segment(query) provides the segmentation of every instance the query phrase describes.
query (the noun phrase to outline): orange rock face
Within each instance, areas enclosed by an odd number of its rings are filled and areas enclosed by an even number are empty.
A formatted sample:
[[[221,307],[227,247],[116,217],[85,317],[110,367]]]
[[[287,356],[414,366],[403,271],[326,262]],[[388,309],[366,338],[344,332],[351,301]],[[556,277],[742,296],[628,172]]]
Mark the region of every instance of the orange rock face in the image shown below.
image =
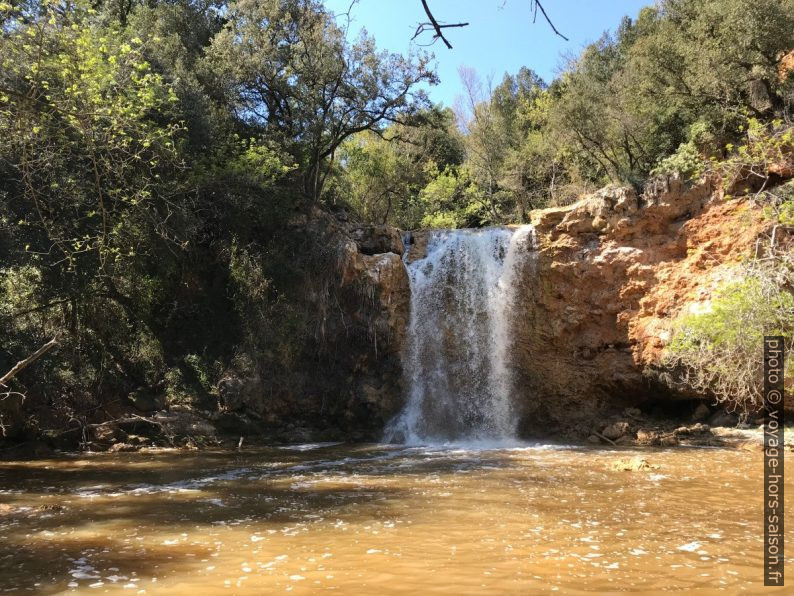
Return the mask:
[[[794,70],[794,50],[792,50],[787,53],[779,60],[778,65],[778,72],[780,80],[783,82],[790,72]]]
[[[735,276],[740,259],[753,254],[757,240],[771,225],[746,199],[726,201],[708,181],[690,188],[675,178],[654,181],[639,197],[632,188],[608,187],[568,207],[533,211],[538,253],[536,263],[522,280],[523,306],[516,320],[517,335],[514,364],[524,407],[522,425],[527,433],[534,429],[577,428],[612,408],[636,405],[644,400],[681,397],[659,380],[663,350],[670,337],[671,323],[683,311],[705,308],[719,284]]]

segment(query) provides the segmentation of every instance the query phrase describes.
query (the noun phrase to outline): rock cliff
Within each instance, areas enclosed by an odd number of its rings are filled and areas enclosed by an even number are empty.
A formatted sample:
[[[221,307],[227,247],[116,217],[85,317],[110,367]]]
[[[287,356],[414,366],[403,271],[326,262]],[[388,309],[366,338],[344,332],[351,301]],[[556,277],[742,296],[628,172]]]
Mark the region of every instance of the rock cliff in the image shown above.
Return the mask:
[[[517,376],[524,434],[568,432],[573,435],[585,435],[593,421],[620,408],[666,403],[676,399],[699,397],[671,385],[661,362],[663,350],[670,338],[672,320],[683,311],[704,309],[718,284],[735,276],[740,260],[752,254],[759,237],[771,225],[747,199],[725,200],[709,181],[689,187],[676,178],[654,180],[640,196],[631,188],[608,187],[572,205],[532,212],[536,236],[537,260],[523,278],[521,308],[516,317],[515,371]]]
[[[720,284],[735,277],[742,259],[751,256],[771,223],[748,198],[729,200],[709,181],[690,186],[675,177],[653,180],[641,194],[628,187],[607,187],[569,206],[532,211],[531,220],[534,227],[533,258],[527,259],[518,274],[510,366],[515,378],[521,436],[586,439],[595,423],[627,409],[690,411],[696,405],[688,400],[706,398],[675,384],[661,361],[676,316],[705,309]],[[300,227],[303,234],[325,234],[323,241],[335,257],[329,261],[328,292],[307,295],[303,308],[320,313],[316,353],[311,362],[304,358],[289,372],[273,373],[277,384],[263,378],[267,370],[248,376],[232,373],[221,382],[222,424],[235,412],[253,414],[257,422],[247,431],[255,435],[268,425],[289,439],[312,438],[378,439],[385,424],[404,404],[401,361],[409,315],[411,290],[403,258],[404,248],[400,232],[386,226],[347,225],[319,213]],[[411,233],[409,261],[426,255],[428,234],[420,231]],[[228,432],[241,432],[239,422],[232,418]]]
[[[521,435],[587,438],[595,422],[626,408],[661,409],[670,412],[695,408],[688,400],[708,398],[675,383],[663,364],[664,349],[671,337],[672,323],[681,313],[703,311],[721,284],[736,277],[741,260],[751,255],[772,224],[748,198],[725,200],[719,187],[708,180],[691,186],[676,178],[654,179],[641,194],[629,187],[607,187],[569,206],[532,211],[535,257],[527,260],[519,276],[513,327],[514,342],[510,364],[515,376]],[[343,284],[363,284],[378,295],[370,311],[383,336],[391,338],[386,350],[396,355],[403,343],[411,294],[401,257],[404,249],[398,233],[384,226],[351,229],[343,250]],[[403,395],[394,370],[379,382],[357,383],[374,419],[384,420],[401,405]],[[425,256],[428,234],[421,231],[411,233],[410,261]]]
[[[273,356],[250,353],[241,353],[219,383],[220,411],[214,414],[216,426],[226,433],[262,436],[291,441],[322,439],[335,440],[377,440],[385,424],[399,409],[402,401],[400,354],[407,324],[410,293],[407,273],[401,259],[404,249],[399,231],[385,226],[353,226],[344,223],[319,210],[305,220],[296,223],[293,234],[312,239],[313,251],[323,253],[320,262],[304,273],[301,282],[304,292],[295,291],[303,318],[302,333],[295,338],[295,355],[288,366],[273,367]]]

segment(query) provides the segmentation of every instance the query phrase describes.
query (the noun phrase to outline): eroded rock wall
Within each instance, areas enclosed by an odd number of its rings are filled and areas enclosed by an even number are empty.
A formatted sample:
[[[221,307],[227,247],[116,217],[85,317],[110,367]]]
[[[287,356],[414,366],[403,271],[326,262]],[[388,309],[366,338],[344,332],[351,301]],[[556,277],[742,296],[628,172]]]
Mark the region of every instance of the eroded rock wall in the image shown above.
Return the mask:
[[[746,199],[725,200],[720,190],[707,181],[693,186],[670,178],[654,180],[640,195],[631,188],[608,187],[569,206],[533,211],[535,258],[525,259],[519,273],[510,364],[515,377],[521,436],[586,439],[596,422],[624,409],[701,397],[673,385],[661,362],[674,320],[681,312],[704,310],[720,284],[736,276],[742,259],[753,254],[756,244],[771,225],[759,209]],[[404,406],[402,355],[410,307],[409,279],[402,258],[405,251],[400,232],[391,227],[348,225],[320,213],[303,225],[298,233],[323,234],[336,257],[330,261],[332,286],[324,295],[308,295],[302,307],[322,313],[315,358],[301,360],[292,372],[265,370],[249,376],[229,374],[220,386],[231,433],[237,430],[234,412],[255,414],[254,435],[266,424],[298,439],[305,429],[307,438],[378,439],[386,422]],[[423,257],[427,250],[428,232],[414,232],[410,238],[409,260]]]
[[[284,440],[377,440],[387,421],[398,412],[402,404],[402,372],[400,356],[407,326],[410,292],[408,277],[401,258],[404,249],[399,231],[387,226],[350,226],[326,214],[319,212],[295,227],[294,233],[318,238],[327,257],[317,271],[306,271],[305,290],[302,294],[293,290],[304,320],[301,337],[295,341],[299,352],[289,367],[274,368],[271,359],[255,354],[246,354],[235,359],[243,365],[230,368],[219,383],[221,405],[216,422],[224,432],[254,435],[273,433]]]
[[[654,180],[640,196],[631,188],[608,187],[570,206],[533,211],[532,218],[536,235],[537,259],[521,280],[521,306],[516,315],[516,341],[513,366],[517,376],[523,435],[552,434],[586,435],[593,422],[616,409],[693,396],[665,383],[661,359],[675,317],[684,310],[704,309],[718,284],[735,276],[741,259],[752,254],[757,240],[770,223],[746,200],[725,200],[709,181],[691,187],[674,178]]]

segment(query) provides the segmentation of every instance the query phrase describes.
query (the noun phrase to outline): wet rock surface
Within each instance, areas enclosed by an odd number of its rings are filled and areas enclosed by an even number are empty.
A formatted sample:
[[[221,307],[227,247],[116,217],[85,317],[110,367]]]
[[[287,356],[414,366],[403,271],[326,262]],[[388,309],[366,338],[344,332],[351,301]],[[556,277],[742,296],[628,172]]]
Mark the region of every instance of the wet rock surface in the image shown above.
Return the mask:
[[[512,338],[508,364],[515,381],[513,394],[520,437],[545,437],[603,445],[671,446],[681,444],[711,444],[722,440],[713,429],[737,427],[738,418],[678,385],[661,360],[676,315],[705,307],[721,282],[732,279],[742,258],[749,254],[769,222],[745,200],[724,200],[720,190],[707,181],[690,186],[675,178],[653,180],[641,194],[632,188],[607,187],[570,206],[533,211],[534,242],[524,250],[535,253],[515,279],[515,311],[509,325]],[[331,258],[324,292],[307,292],[305,308],[318,315],[306,348],[286,370],[273,369],[274,355],[241,352],[221,376],[205,409],[176,407],[157,389],[138,388],[121,398],[127,409],[115,414],[116,420],[99,424],[84,420],[42,437],[42,449],[131,449],[146,445],[199,446],[254,439],[277,442],[381,439],[384,426],[404,405],[402,358],[409,318],[411,290],[403,255],[409,264],[428,255],[429,231],[402,233],[393,227],[352,225],[319,212],[297,221],[295,233],[324,239]],[[682,412],[649,416],[655,404],[679,403],[695,398],[702,401]]]

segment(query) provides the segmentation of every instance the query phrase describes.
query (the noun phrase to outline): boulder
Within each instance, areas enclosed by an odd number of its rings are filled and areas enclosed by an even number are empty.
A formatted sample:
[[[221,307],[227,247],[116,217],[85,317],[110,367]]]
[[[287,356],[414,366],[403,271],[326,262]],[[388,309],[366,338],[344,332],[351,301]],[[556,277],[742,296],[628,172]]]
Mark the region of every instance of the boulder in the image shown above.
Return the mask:
[[[690,426],[679,427],[675,431],[675,435],[691,435],[696,434],[711,433],[709,425],[702,423],[697,423]]]
[[[148,413],[164,409],[166,405],[166,399],[164,395],[152,393],[142,388],[140,388],[128,394],[128,399],[135,408],[141,412]]]
[[[692,422],[698,422],[707,419],[710,415],[710,410],[706,404],[700,403],[695,409],[692,415]]]
[[[127,438],[127,433],[116,423],[111,421],[96,426],[91,429],[91,436],[92,440],[101,443],[115,443],[125,441]]]
[[[258,412],[262,410],[263,405],[261,397],[264,392],[259,375],[253,373],[247,375],[239,374],[234,371],[227,371],[218,383],[218,390],[222,408],[231,412],[239,412],[248,409]]]
[[[125,434],[113,439],[114,442],[121,441],[125,441],[127,436],[130,434],[140,435],[149,438],[159,437],[162,431],[162,426],[158,423],[154,421],[139,417],[131,417],[117,420],[111,423],[118,427]]]
[[[108,452],[114,453],[127,452],[134,452],[139,450],[140,448],[139,446],[127,443],[116,443],[109,448]]]
[[[658,444],[659,439],[657,433],[650,430],[642,429],[638,430],[636,435],[638,443],[645,445],[649,445]]]
[[[217,414],[212,418],[215,426],[220,432],[237,436],[246,436],[262,434],[262,425],[249,417],[235,412],[222,412]]]
[[[161,427],[162,434],[171,437],[213,437],[215,434],[215,428],[206,418],[201,416],[197,413],[183,406],[175,406],[171,411],[160,413],[153,417],[153,421],[157,422]]]
[[[629,433],[630,427],[629,423],[624,421],[620,421],[609,425],[603,430],[601,434],[608,439],[612,440],[616,440]]]
[[[708,424],[713,427],[734,427],[738,424],[739,420],[737,415],[722,410],[718,410],[708,418]]]

